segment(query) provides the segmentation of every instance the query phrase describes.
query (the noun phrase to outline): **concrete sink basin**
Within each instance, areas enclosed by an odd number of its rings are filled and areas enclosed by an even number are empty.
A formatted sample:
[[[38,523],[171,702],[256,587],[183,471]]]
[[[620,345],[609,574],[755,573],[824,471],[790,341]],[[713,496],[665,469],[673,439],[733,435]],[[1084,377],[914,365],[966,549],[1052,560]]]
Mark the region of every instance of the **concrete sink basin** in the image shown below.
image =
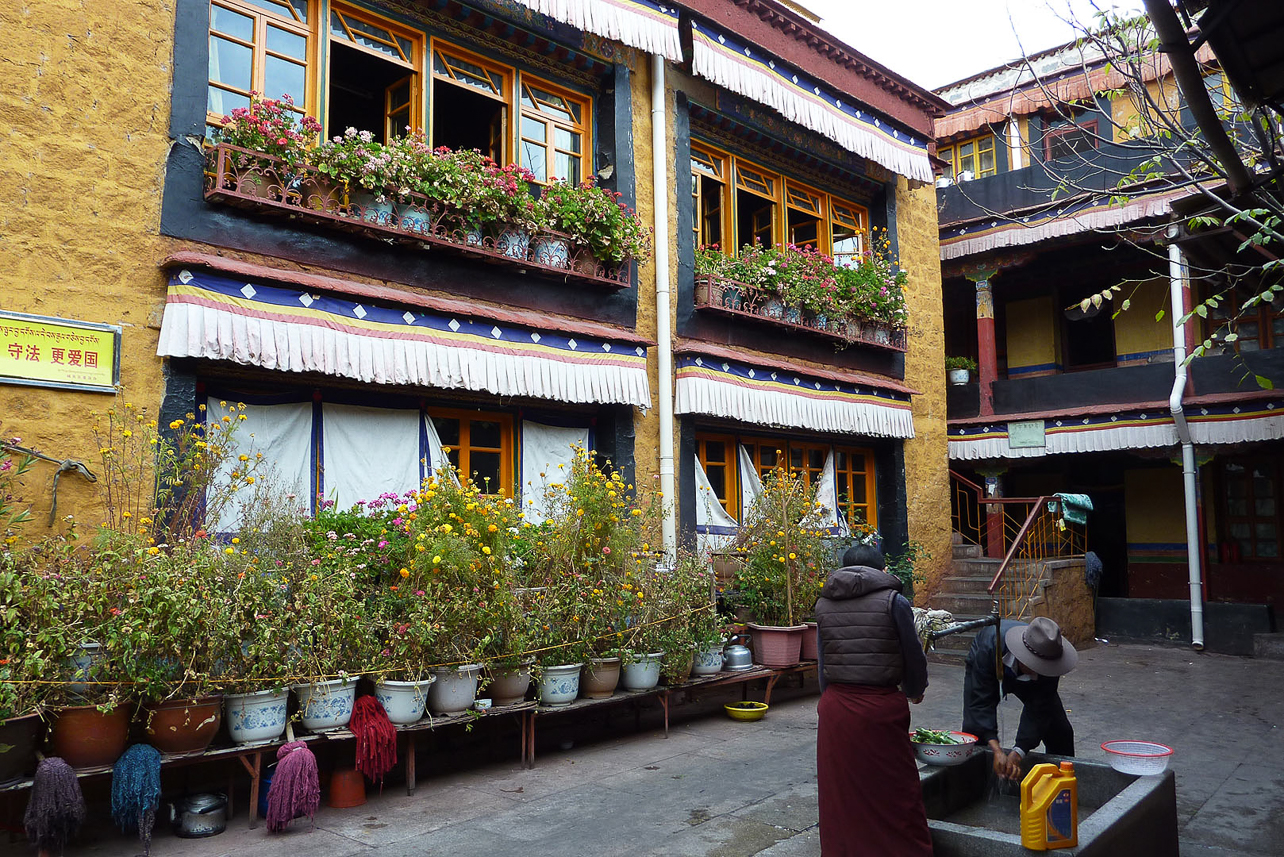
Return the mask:
[[[1058,852],[1086,857],[1112,857],[1123,854],[1143,854],[1155,857],[1178,857],[1178,845],[1175,780],[1171,769],[1159,775],[1143,777],[1123,774],[1102,763],[1073,759],[1077,773],[1079,802],[1079,847]],[[953,767],[923,767],[919,773],[936,857],[1001,857],[1034,853],[1022,847],[1020,839],[1019,793],[1013,785],[995,786],[990,752],[978,752],[963,764]],[[1040,762],[1061,762],[1064,758],[1032,754],[1023,761],[1023,774]]]

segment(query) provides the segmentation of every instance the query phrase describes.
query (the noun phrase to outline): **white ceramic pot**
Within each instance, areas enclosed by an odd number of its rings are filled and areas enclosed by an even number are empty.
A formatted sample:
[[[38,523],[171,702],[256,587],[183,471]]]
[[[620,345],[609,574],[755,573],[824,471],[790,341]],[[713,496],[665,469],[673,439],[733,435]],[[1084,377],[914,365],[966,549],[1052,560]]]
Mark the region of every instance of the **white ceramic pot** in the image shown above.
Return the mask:
[[[538,693],[541,704],[549,706],[565,705],[574,701],[578,695],[581,664],[570,664],[544,667],[539,682]]]
[[[527,665],[516,669],[495,672],[490,688],[493,705],[497,707],[516,704],[523,701],[531,682],[530,670]]]
[[[970,373],[969,369],[950,369],[947,374],[949,383],[952,385],[961,386],[969,383]]]
[[[481,664],[471,664],[453,668],[443,668],[431,670],[436,679],[429,688],[428,707],[431,712],[437,714],[451,714],[463,712],[470,708],[475,702],[479,675],[481,670]]]
[[[393,724],[402,725],[415,723],[423,717],[429,693],[429,686],[435,682],[437,676],[431,675],[420,681],[400,681],[382,680],[375,683],[375,695]]]
[[[661,669],[661,651],[647,655],[639,656],[637,660],[625,666],[623,670],[622,683],[625,689],[636,691],[652,689],[658,685]]]
[[[247,693],[226,695],[225,700],[228,731],[233,741],[242,744],[268,743],[277,740],[285,730],[287,717],[288,689],[273,689]]]
[[[696,650],[692,672],[692,676],[707,676],[719,673],[723,667],[722,643],[715,643]]]
[[[300,718],[303,727],[312,732],[324,732],[344,728],[352,717],[358,678],[351,677],[291,686],[299,703]]]

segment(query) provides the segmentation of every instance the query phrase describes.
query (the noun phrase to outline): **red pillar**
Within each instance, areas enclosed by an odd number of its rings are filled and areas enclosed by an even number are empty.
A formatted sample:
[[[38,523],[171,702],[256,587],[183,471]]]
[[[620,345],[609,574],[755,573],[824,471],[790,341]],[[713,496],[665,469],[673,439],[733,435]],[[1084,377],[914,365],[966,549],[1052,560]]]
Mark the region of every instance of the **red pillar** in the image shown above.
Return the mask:
[[[976,310],[978,349],[979,389],[979,415],[984,416],[993,415],[993,384],[997,377],[997,353],[993,301],[990,280],[994,272],[984,272],[977,275],[974,281],[976,285]]]

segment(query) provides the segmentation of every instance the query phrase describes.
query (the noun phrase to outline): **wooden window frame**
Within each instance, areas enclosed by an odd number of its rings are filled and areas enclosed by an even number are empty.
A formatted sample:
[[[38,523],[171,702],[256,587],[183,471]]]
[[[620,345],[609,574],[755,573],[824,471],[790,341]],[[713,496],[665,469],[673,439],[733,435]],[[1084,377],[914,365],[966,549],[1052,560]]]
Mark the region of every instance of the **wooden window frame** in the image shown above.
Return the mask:
[[[206,36],[207,42],[215,35],[213,20],[214,7],[218,6],[253,19],[254,32],[250,43],[219,32],[218,37],[251,48],[250,90],[261,93],[267,98],[279,98],[282,93],[265,93],[266,58],[273,52],[267,51],[267,34],[269,24],[305,38],[304,81],[305,90],[301,103],[296,101],[296,111],[301,115],[315,115],[317,86],[316,73],[318,40],[316,36],[317,21],[320,16],[320,4],[315,0],[308,0],[308,22],[303,23],[241,0],[211,0]],[[221,127],[224,114],[215,114],[208,109],[210,87],[249,98],[249,92],[243,93],[225,86],[216,86],[206,73],[206,122],[208,126]],[[292,62],[297,62],[297,58],[285,57]]]
[[[404,26],[384,16],[346,3],[333,2],[327,5],[324,34],[327,41],[327,57],[325,73],[327,99],[333,91],[333,70],[331,45],[338,44],[359,51],[405,70],[410,79],[409,116],[406,124],[413,129],[423,127],[424,78],[428,41],[426,34]],[[336,13],[344,23],[345,32],[352,33],[346,19],[364,22],[388,31],[394,38],[401,37],[411,42],[411,56],[406,60],[404,49],[399,43],[394,44],[400,57],[394,57],[387,53],[361,44],[357,41],[341,38],[330,31],[330,18]],[[385,90],[384,125],[382,132],[385,143],[405,134],[404,129],[392,125],[392,108],[388,91],[406,78],[402,77]],[[341,134],[343,129],[329,127],[329,111],[327,103],[326,138]],[[374,133],[376,129],[360,129]],[[363,34],[368,38],[374,38],[368,34]]]
[[[1231,535],[1231,525],[1235,523],[1246,523],[1250,529],[1249,541],[1253,546],[1253,556],[1239,555],[1235,562],[1262,564],[1278,564],[1284,561],[1284,544],[1284,499],[1281,495],[1282,482],[1281,473],[1284,468],[1284,458],[1271,455],[1254,456],[1231,456],[1221,461],[1217,469],[1219,526],[1221,530],[1222,542],[1238,545],[1238,540]],[[1256,498],[1253,493],[1252,469],[1265,462],[1269,462],[1274,470],[1272,480],[1274,493],[1275,511],[1273,516],[1255,514],[1254,506]],[[1245,498],[1250,514],[1246,515],[1231,515],[1229,506],[1230,498],[1225,467],[1232,464],[1243,465],[1246,470],[1246,482],[1248,490]],[[1257,551],[1257,537],[1255,524],[1261,522],[1269,522],[1275,525],[1276,556],[1258,556]]]
[[[784,224],[785,236],[790,244],[797,246],[812,246],[821,253],[832,249],[830,203],[829,195],[804,184],[782,177],[784,188]],[[789,222],[789,211],[795,211],[817,220],[817,237],[814,245],[800,244],[794,240]],[[815,204],[815,208],[804,207],[798,203],[801,198]]]
[[[518,107],[515,133],[518,150],[523,139],[522,120],[527,118],[544,124],[546,129],[546,143],[533,142],[545,148],[547,181],[536,181],[542,185],[550,184],[556,177],[567,181],[566,176],[555,176],[554,169],[557,153],[561,152],[580,161],[580,182],[593,174],[591,157],[593,152],[592,129],[593,102],[591,97],[573,91],[533,75],[515,73],[518,90]],[[581,117],[578,124],[572,124],[525,106],[522,100],[522,90],[529,85],[579,105]],[[579,134],[581,138],[581,152],[575,153],[557,148],[554,130],[558,128]]]
[[[835,475],[837,496],[838,457],[840,453],[847,455],[849,466],[843,470],[847,476],[849,486],[853,485],[853,477],[858,473],[850,467],[850,462],[859,457],[864,461],[863,479],[865,484],[866,502],[857,504],[849,498],[846,502],[836,496],[836,501],[840,507],[839,512],[844,515],[848,523],[853,526],[857,523],[852,513],[859,507],[867,511],[864,523],[876,528],[878,523],[876,468],[874,451],[868,448],[835,446],[833,450],[835,457]]]
[[[828,199],[829,215],[828,219],[829,239],[828,253],[838,262],[838,255],[834,249],[835,222],[847,228],[853,228],[856,233],[857,249],[854,254],[841,254],[845,256],[855,256],[857,261],[865,254],[869,243],[869,213],[867,208],[830,195]],[[854,214],[855,226],[840,220],[839,209],[848,209]]]
[[[696,248],[710,244],[705,228],[703,213],[705,197],[702,180],[709,179],[719,184],[721,198],[719,223],[721,239],[718,244],[721,251],[730,255],[734,253],[734,248],[728,247],[728,243],[734,244],[734,239],[730,240],[732,229],[730,220],[731,204],[729,189],[729,178],[731,155],[693,141],[691,147],[693,155],[692,159],[693,227]],[[715,167],[711,170],[694,157],[697,153],[710,161]]]
[[[457,445],[443,444],[459,452],[459,468],[471,478],[472,470],[470,464],[471,455],[474,450],[500,453],[500,496],[514,497],[514,463],[516,456],[513,415],[503,413],[472,410],[428,407],[424,412],[428,418],[456,419],[460,421],[460,438]],[[501,429],[501,446],[497,451],[492,447],[473,447],[469,441],[469,424],[473,421],[499,422]]]
[[[725,472],[724,483],[727,497],[715,497],[730,517],[740,520],[738,457],[738,442],[734,435],[725,435],[705,433],[696,434],[697,457],[707,476],[708,470],[707,443],[711,441],[723,443],[727,458],[714,464],[724,467]]]
[[[506,109],[501,141],[503,148],[499,161],[503,163],[515,163],[516,138],[521,124],[514,118],[520,115],[516,107],[521,100],[517,97],[520,76],[514,67],[492,61],[447,40],[434,37],[429,40],[426,67],[429,83],[429,102],[427,132],[429,141],[435,146],[432,103],[436,85],[439,81],[445,85],[463,87],[468,91],[503,103]],[[449,76],[436,71],[435,57],[439,51],[449,57],[453,57],[501,75],[502,83],[502,95],[487,94],[478,88],[459,83]]]
[[[1264,351],[1284,347],[1284,332],[1275,333],[1274,323],[1284,318],[1284,307],[1274,302],[1260,302],[1252,312],[1231,319],[1252,293],[1231,288],[1220,300],[1218,307],[1212,308],[1205,324],[1206,336],[1230,325],[1230,331],[1236,334],[1236,340],[1230,344],[1238,353]],[[1245,324],[1256,324],[1258,328],[1257,336],[1248,337],[1242,330]],[[1255,348],[1243,348],[1247,342],[1257,343]]]
[[[1042,140],[1042,144],[1045,163],[1054,160],[1051,155],[1052,145],[1055,140],[1081,132],[1087,132],[1093,149],[1098,149],[1098,119],[1091,119],[1084,121],[1077,121],[1045,130]]]
[[[989,177],[998,174],[998,153],[997,134],[988,133],[955,142],[938,149],[938,157],[951,163],[951,179],[957,182],[963,170],[961,150],[963,146],[973,144],[973,153],[969,156],[976,168],[971,171],[974,179]],[[980,168],[982,150],[990,152],[993,157],[993,168],[985,171]],[[987,141],[989,146],[983,146]]]

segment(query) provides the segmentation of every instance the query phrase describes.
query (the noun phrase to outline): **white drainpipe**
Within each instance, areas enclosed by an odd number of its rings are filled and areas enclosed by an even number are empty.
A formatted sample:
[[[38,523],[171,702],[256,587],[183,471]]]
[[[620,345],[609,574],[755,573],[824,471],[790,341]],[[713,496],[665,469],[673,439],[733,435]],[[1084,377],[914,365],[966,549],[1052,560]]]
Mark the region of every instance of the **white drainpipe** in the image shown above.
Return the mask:
[[[1204,650],[1203,604],[1201,574],[1203,551],[1198,523],[1196,483],[1197,473],[1193,442],[1185,416],[1182,400],[1187,381],[1186,350],[1184,326],[1181,321],[1187,311],[1185,300],[1187,271],[1182,252],[1176,241],[1177,226],[1169,228],[1169,259],[1174,360],[1176,368],[1169,403],[1181,445],[1189,574],[1192,645],[1196,650]]]
[[[663,494],[662,506],[664,513],[662,532],[664,551],[671,560],[675,558],[677,545],[675,512],[674,419],[670,293],[668,201],[669,197],[665,75],[664,57],[652,54],[652,108],[653,194],[656,297],[657,346],[659,413],[660,489]]]

